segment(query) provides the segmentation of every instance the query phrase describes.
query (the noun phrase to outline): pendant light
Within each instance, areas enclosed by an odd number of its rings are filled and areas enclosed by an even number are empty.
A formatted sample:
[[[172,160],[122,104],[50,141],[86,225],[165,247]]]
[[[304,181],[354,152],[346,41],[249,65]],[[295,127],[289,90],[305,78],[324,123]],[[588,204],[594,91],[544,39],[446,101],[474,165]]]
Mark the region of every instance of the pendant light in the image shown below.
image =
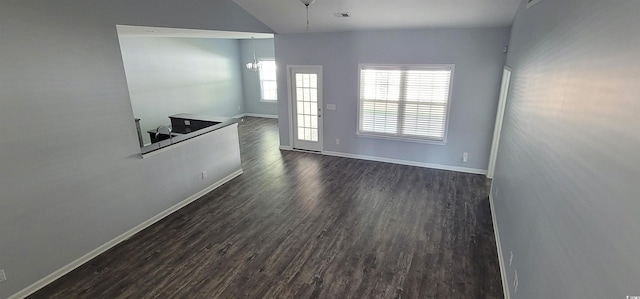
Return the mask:
[[[260,65],[257,60],[256,57],[254,43],[254,37],[251,38],[252,43],[253,57],[253,62],[250,62],[246,64],[247,69],[252,71],[257,72],[260,70]]]
[[[307,16],[306,30],[308,33],[309,29],[309,5],[313,4],[316,1],[314,0],[300,0],[301,3],[305,5],[306,9],[306,18]]]

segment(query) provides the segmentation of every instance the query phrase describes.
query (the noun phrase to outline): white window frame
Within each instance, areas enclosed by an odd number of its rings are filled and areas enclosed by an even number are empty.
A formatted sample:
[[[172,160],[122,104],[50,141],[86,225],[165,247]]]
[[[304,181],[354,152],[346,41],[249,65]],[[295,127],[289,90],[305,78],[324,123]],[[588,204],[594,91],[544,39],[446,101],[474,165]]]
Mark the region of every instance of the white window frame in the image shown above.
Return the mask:
[[[277,80],[263,80],[262,75],[262,70],[260,70],[259,72],[258,70],[258,75],[260,83],[260,102],[271,103],[277,103]],[[265,100],[263,82],[266,81],[271,81],[275,83],[276,83],[276,98],[274,99],[266,99]],[[275,59],[271,58],[261,58],[257,60],[259,64],[263,62],[264,61],[271,61],[275,63]],[[277,64],[276,66],[276,73],[277,71]]]
[[[455,64],[358,64],[358,79],[357,92],[358,96],[357,100],[358,104],[357,111],[357,136],[362,137],[386,139],[433,144],[440,145],[444,145],[447,143],[447,139],[450,115],[455,68]],[[445,69],[451,71],[449,86],[448,97],[446,105],[446,109],[444,127],[443,138],[442,140],[425,137],[411,136],[392,134],[361,131],[362,123],[361,112],[362,114],[361,81],[361,72],[363,68],[397,69],[406,70],[441,70]],[[403,114],[399,112],[399,118],[403,118],[400,115]],[[404,82],[402,82],[400,86],[404,86]],[[401,126],[400,122],[397,126]]]

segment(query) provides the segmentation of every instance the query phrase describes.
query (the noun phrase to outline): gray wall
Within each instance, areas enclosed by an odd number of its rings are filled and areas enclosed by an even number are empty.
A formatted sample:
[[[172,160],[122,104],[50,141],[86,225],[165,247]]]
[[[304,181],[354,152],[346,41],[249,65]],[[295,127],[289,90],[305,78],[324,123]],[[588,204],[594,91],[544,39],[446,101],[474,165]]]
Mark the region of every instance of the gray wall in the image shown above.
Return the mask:
[[[276,116],[278,113],[278,107],[276,103],[261,102],[261,94],[259,77],[259,73],[251,71],[246,69],[245,64],[248,62],[253,61],[253,52],[251,42],[251,40],[241,40],[240,43],[241,60],[243,84],[245,111],[247,113],[263,114]],[[275,59],[274,43],[274,39],[255,39],[255,50],[257,59],[266,58]],[[287,97],[283,98],[279,98],[279,100],[284,100],[286,103]]]
[[[209,175],[208,180],[201,180],[200,172],[216,163],[210,152],[213,145],[205,138],[174,151],[170,151],[145,159],[138,158],[139,148],[115,24],[259,32],[272,31],[229,0],[206,1],[198,0],[173,1],[141,0],[88,1],[80,0],[56,1],[41,0],[19,1],[1,0],[0,5],[0,218],[0,268],[6,270],[8,280],[0,284],[0,298],[6,298],[182,200],[196,193],[221,178]]]
[[[324,150],[363,155],[486,170],[490,148],[502,70],[506,56],[501,49],[508,44],[509,28],[486,28],[482,29],[436,29],[371,31],[275,35],[276,59],[280,67],[278,71],[278,86],[287,87],[286,65],[323,65],[324,104],[337,104],[337,110],[324,112]],[[455,70],[448,131],[448,144],[440,145],[357,137],[357,93],[358,63],[403,64],[455,64]],[[290,119],[290,111],[286,101],[280,101],[278,105],[279,111],[280,140],[282,145],[291,145],[288,123]],[[287,88],[280,88],[278,94],[280,99],[287,99]],[[462,163],[463,152],[469,152],[469,163]],[[341,139],[341,145],[335,144],[335,139]]]
[[[238,40],[222,39],[128,37],[119,36],[120,44],[134,116],[141,119],[141,126],[145,143],[150,143],[149,136],[145,131],[169,124],[168,116],[179,113],[191,113],[232,117],[243,112],[244,105]]]
[[[504,254],[508,264],[510,250],[514,253],[513,265],[506,268],[508,279],[511,284],[517,269],[519,284],[516,294],[510,283],[511,298],[625,298],[629,295],[640,296],[640,133],[640,86],[638,82],[640,75],[640,2],[635,0],[600,1],[564,0],[560,1],[543,1],[528,10],[521,8],[515,19],[507,63],[514,69],[501,139],[493,190],[496,216]]]

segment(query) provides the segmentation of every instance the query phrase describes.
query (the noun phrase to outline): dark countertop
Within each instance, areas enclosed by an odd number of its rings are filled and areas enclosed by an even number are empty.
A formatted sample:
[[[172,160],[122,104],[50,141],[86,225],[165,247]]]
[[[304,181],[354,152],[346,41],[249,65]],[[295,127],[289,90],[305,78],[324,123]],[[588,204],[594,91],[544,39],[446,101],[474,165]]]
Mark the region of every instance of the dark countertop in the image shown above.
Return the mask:
[[[180,114],[175,114],[168,117],[171,118],[177,118],[195,120],[205,121],[212,122],[223,122],[229,119],[228,117],[224,117],[207,115],[196,114],[184,113],[178,113]]]
[[[170,147],[186,140],[191,139],[196,137],[237,123],[239,119],[228,117],[213,116],[193,114],[183,113],[172,115],[169,118],[180,118],[198,120],[204,121],[217,122],[217,124],[201,129],[185,134],[178,134],[174,135],[172,131],[173,138],[160,141],[141,148],[141,154],[144,155],[166,147]]]

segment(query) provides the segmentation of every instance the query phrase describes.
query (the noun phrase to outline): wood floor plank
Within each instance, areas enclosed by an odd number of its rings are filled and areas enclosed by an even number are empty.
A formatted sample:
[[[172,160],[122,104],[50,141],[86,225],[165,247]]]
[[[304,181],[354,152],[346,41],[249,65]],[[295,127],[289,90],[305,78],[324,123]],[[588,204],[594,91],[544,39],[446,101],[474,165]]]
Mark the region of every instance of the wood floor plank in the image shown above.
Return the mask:
[[[503,298],[488,198],[489,182],[483,176],[431,169],[279,150],[277,120],[247,117],[239,126],[243,175],[229,182],[125,241],[35,293],[29,298]]]

